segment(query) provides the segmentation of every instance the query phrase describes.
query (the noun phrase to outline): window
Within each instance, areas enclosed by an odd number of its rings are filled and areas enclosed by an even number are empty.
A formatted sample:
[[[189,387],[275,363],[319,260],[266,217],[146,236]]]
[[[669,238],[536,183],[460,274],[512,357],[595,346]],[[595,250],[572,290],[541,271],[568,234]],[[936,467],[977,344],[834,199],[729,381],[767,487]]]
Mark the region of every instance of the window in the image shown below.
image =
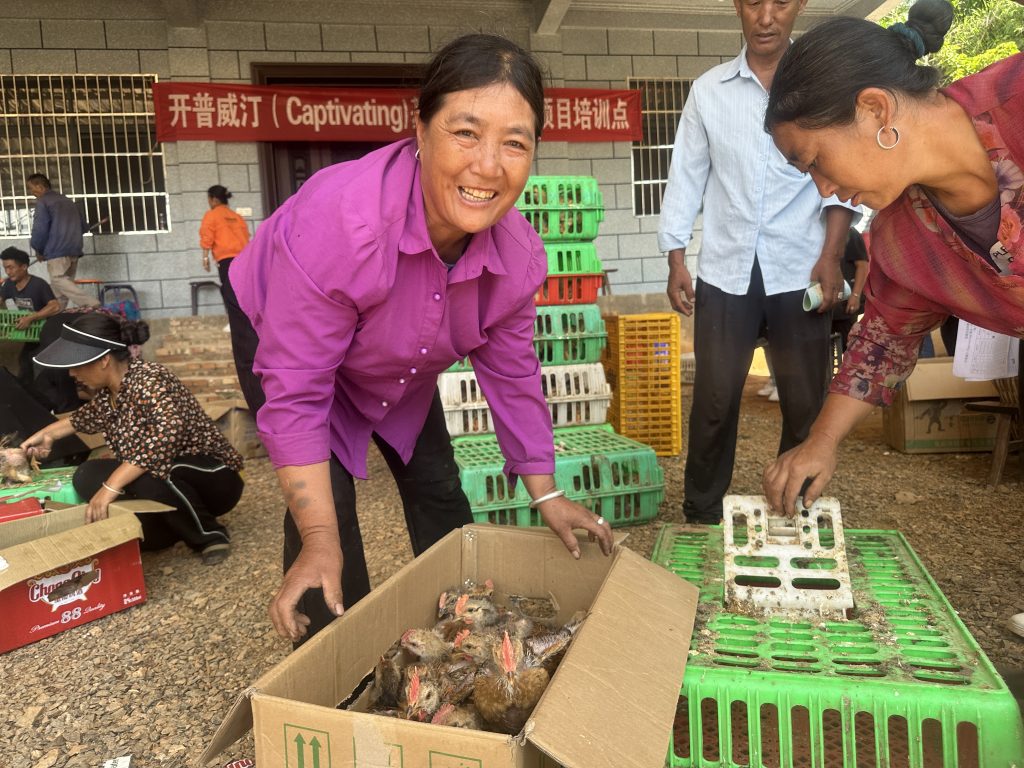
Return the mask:
[[[679,118],[692,81],[677,79],[643,79],[629,78],[629,88],[641,90],[643,139],[632,144],[633,211],[636,216],[651,216],[660,214],[663,193],[668,179],[672,150]]]
[[[168,231],[168,199],[162,150],[156,143],[151,87],[156,77],[149,75],[0,75],[0,237],[24,237],[30,233],[34,198],[27,193],[26,177],[38,172],[48,176],[54,189],[75,200],[94,233],[133,233]]]

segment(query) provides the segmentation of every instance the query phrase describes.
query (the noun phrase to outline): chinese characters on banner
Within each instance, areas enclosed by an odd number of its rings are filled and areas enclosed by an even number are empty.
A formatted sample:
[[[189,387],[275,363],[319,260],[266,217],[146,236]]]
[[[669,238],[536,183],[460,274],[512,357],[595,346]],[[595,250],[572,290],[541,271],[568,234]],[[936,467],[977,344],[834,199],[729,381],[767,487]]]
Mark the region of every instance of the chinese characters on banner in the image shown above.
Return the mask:
[[[158,141],[212,140],[217,141],[390,141],[413,135],[417,92],[413,89],[268,87],[209,83],[167,82],[153,84]],[[549,141],[633,141],[642,137],[640,93],[634,90],[556,89],[546,90],[543,138]]]

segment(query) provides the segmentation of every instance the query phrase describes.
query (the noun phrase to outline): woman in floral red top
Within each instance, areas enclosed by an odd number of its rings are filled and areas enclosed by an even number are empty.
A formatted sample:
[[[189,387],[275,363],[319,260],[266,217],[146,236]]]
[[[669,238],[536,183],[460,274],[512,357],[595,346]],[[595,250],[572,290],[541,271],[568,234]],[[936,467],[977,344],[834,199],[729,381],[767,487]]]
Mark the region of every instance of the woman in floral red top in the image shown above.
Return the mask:
[[[849,349],[824,406],[806,441],[765,469],[764,484],[770,505],[790,514],[802,492],[805,505],[815,501],[834,472],[838,443],[877,405],[891,404],[897,388],[913,370],[922,338],[951,315],[1000,333],[1024,338],[1024,81],[1024,54],[1016,54],[946,88],[938,88],[938,71],[915,64],[917,58],[939,49],[952,20],[952,7],[944,0],[918,0],[905,23],[885,29],[867,21],[843,17],[823,23],[799,39],[781,60],[772,88],[764,122],[780,150],[796,168],[811,174],[823,196],[833,195],[880,210],[871,227],[871,259],[864,316],[851,333]],[[1023,614],[1016,627],[1024,635]]]
[[[76,471],[73,482],[77,492],[88,500],[87,523],[106,518],[108,505],[120,497],[152,499],[176,508],[173,512],[141,514],[145,549],[159,549],[181,541],[202,554],[204,563],[215,564],[228,556],[229,534],[217,517],[233,509],[242,494],[242,460],[184,385],[163,366],[131,357],[130,348],[144,343],[150,334],[145,322],[128,322],[106,313],[89,313],[62,327],[61,337],[33,359],[41,366],[68,369],[75,380],[97,392],[93,399],[66,418],[47,426],[21,444],[30,454],[44,459],[55,440],[78,431],[89,434],[102,432],[114,458],[85,461]]]

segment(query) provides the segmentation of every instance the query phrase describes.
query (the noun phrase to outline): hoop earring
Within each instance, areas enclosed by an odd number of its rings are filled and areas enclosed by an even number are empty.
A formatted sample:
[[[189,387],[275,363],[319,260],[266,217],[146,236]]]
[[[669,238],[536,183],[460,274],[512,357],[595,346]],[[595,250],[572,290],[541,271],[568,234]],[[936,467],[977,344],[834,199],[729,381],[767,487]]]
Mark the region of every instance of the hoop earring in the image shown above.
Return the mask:
[[[418,147],[417,149],[414,156],[416,160],[419,160],[420,158],[420,150]]]
[[[883,144],[881,137],[882,133],[885,129],[885,127],[880,127],[876,137],[876,141],[879,147],[884,150],[890,150],[896,147],[899,143],[900,139],[900,135],[898,131],[894,126],[889,129],[895,136],[895,141],[890,145]]]

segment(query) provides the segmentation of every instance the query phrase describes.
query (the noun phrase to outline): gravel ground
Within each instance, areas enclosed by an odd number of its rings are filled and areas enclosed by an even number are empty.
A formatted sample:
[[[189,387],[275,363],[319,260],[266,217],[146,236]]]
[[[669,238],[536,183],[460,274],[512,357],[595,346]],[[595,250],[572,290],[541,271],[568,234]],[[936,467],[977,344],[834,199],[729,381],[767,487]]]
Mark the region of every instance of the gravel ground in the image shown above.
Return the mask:
[[[280,577],[282,506],[273,473],[265,459],[248,463],[246,492],[239,507],[225,518],[233,534],[234,552],[225,564],[206,568],[182,546],[143,555],[149,601],[139,606],[1,656],[4,706],[0,707],[0,768],[99,767],[105,759],[131,754],[133,767],[179,766],[191,763],[202,750],[239,691],[289,653],[290,645],[272,632],[265,609]],[[846,527],[900,529],[993,662],[1005,670],[1024,669],[1024,642],[1005,629],[1005,618],[1024,609],[1020,522],[1024,506],[1024,473],[1013,458],[1004,484],[993,490],[984,484],[989,464],[988,454],[910,456],[888,451],[881,438],[881,415],[876,413],[845,445],[830,493],[841,500]],[[378,584],[411,558],[397,495],[381,458],[371,449],[371,481],[359,482],[360,514],[373,582]],[[753,394],[765,381],[751,376],[746,389],[733,487],[735,493],[759,493],[762,468],[776,454],[779,420],[778,406]],[[681,522],[683,459],[661,459],[666,481],[666,499],[655,522],[631,529],[627,546],[647,556],[662,524]],[[251,737],[223,755],[220,762],[253,755]],[[688,388],[684,387],[683,413],[689,413]]]

